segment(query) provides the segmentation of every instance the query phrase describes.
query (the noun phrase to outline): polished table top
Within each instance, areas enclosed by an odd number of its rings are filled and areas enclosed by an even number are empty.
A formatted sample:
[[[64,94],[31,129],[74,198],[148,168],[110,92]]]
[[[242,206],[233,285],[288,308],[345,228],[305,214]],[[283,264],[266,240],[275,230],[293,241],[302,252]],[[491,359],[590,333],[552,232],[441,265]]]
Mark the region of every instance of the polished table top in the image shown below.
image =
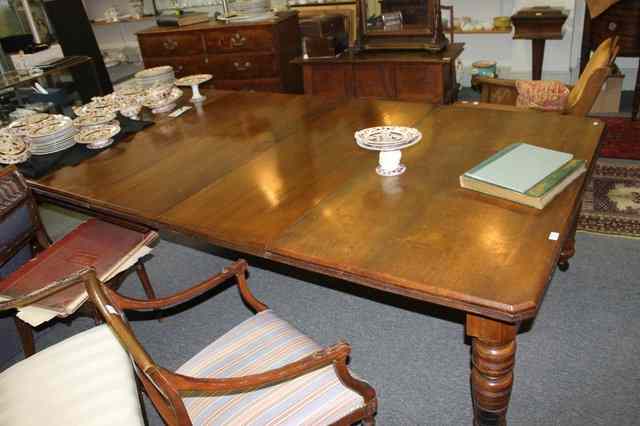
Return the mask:
[[[263,93],[214,92],[199,111],[193,110],[175,119],[165,119],[135,136],[131,142],[119,144],[75,167],[64,168],[34,183],[35,191],[46,198],[197,237],[217,245],[268,258],[389,291],[505,321],[515,322],[535,316],[575,213],[584,179],[580,178],[541,211],[460,188],[458,176],[507,145],[518,141],[572,153],[578,158],[593,161],[604,126],[600,121],[545,113],[525,113],[451,106],[437,107],[418,103],[349,99],[338,100],[304,96]],[[407,171],[399,177],[383,177],[376,175],[377,153],[360,149],[353,140],[354,130],[384,124],[415,126],[425,135],[421,143],[402,151]],[[550,232],[560,232],[558,241],[549,239]]]

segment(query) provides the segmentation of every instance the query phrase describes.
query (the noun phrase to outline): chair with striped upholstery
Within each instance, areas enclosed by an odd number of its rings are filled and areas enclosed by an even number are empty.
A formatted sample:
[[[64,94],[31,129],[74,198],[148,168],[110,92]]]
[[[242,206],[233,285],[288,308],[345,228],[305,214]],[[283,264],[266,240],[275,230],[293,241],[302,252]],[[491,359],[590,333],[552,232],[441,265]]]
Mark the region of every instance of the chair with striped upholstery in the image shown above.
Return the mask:
[[[351,424],[361,421],[367,425],[373,425],[377,402],[374,389],[365,382],[352,376],[346,364],[351,348],[345,341],[323,349],[311,339],[280,318],[250,292],[245,277],[247,266],[245,260],[239,260],[219,274],[189,289],[169,297],[152,300],[141,300],[128,298],[99,283],[93,273],[86,282],[90,297],[130,355],[141,383],[164,421],[170,425],[303,425]],[[126,321],[123,311],[163,309],[186,302],[233,278],[236,280],[242,300],[257,313],[213,342],[174,372],[158,366],[140,345]]]

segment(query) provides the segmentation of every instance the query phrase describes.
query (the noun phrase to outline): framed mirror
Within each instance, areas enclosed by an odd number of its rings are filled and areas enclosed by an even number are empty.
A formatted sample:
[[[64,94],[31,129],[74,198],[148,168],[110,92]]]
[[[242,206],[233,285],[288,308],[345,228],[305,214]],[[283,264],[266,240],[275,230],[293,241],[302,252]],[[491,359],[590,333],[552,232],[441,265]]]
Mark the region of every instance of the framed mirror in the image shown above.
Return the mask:
[[[449,41],[443,33],[442,10],[449,10],[449,22],[453,22],[453,6],[441,6],[440,0],[357,0],[359,9],[359,39],[358,46],[363,50],[424,50],[437,52],[445,49]],[[453,30],[450,39],[453,41]]]

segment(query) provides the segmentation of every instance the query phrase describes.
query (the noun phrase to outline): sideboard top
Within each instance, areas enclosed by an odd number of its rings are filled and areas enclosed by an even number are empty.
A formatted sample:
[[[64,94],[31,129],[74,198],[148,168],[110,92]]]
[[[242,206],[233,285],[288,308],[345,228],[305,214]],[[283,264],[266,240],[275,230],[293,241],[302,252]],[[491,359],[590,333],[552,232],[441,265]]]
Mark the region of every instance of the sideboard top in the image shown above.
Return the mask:
[[[242,22],[227,23],[216,21],[212,19],[208,22],[180,27],[166,26],[155,26],[140,31],[135,34],[140,35],[157,34],[183,32],[214,29],[229,28],[254,27],[265,26],[272,26],[291,18],[297,15],[298,11],[286,11],[284,12],[278,12],[273,19],[251,22]]]

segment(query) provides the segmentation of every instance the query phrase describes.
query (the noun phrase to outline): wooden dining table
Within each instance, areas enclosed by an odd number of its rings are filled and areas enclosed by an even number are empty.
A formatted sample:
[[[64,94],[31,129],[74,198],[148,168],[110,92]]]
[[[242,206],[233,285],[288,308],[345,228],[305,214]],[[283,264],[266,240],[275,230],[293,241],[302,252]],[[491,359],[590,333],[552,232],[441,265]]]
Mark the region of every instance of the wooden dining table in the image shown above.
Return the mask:
[[[593,168],[604,126],[599,120],[544,113],[517,112],[483,108],[358,99],[333,99],[297,95],[213,91],[203,105],[175,118],[161,117],[155,125],[135,135],[131,141],[114,146],[76,166],[63,168],[31,183],[39,198],[99,215],[175,232],[219,246],[460,311],[466,313],[466,333],[472,340],[471,384],[476,425],[504,425],[512,386],[518,327],[522,322],[535,317],[564,246],[572,247],[575,220],[588,175]],[[460,188],[459,176],[504,147],[519,141],[571,153],[588,162],[589,172],[575,181],[543,210],[539,210]],[[423,141],[403,151],[406,173],[392,178],[376,175],[377,153],[359,148],[354,141],[355,130],[378,125],[412,126],[422,131]],[[415,395],[417,403],[425,396]]]

